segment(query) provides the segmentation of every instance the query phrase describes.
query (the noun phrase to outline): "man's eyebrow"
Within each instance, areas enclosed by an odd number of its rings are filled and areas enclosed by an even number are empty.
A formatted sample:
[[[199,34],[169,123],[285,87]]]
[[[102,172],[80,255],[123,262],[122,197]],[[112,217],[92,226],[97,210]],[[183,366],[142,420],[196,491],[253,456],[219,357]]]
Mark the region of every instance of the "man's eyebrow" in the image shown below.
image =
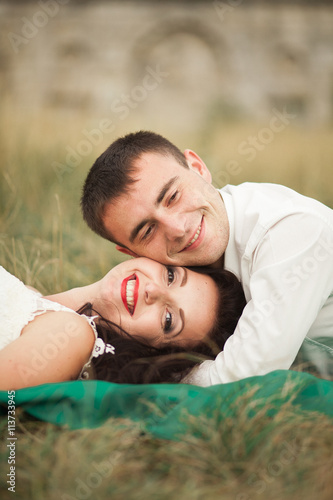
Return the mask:
[[[155,206],[158,206],[162,201],[166,194],[170,188],[179,177],[180,176],[175,176],[169,180],[161,189],[157,197],[155,202]],[[129,238],[130,243],[133,243],[135,239],[140,231],[150,220],[151,219],[145,219],[139,223],[131,232]]]
[[[157,206],[161,203],[167,192],[173,184],[179,177],[180,176],[175,176],[169,180],[161,189],[157,197],[155,202],[155,206]]]
[[[129,240],[132,244],[133,242],[142,228],[151,220],[149,219],[145,219],[139,223],[131,232],[129,238]]]

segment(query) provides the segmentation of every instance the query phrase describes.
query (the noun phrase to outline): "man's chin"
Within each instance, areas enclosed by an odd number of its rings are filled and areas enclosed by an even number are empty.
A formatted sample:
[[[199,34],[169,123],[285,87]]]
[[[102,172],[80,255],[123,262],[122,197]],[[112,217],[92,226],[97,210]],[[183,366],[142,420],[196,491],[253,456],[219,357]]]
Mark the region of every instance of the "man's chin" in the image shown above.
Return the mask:
[[[187,266],[210,266],[214,265],[218,266],[223,264],[224,253],[216,250],[211,252],[204,251],[203,252],[201,248],[200,251],[183,251],[175,255],[173,259],[175,263],[174,265]]]
[[[204,266],[209,265],[209,260],[207,260],[207,257],[194,253],[192,254],[184,252],[180,254],[179,254],[176,265],[189,267],[187,266]]]

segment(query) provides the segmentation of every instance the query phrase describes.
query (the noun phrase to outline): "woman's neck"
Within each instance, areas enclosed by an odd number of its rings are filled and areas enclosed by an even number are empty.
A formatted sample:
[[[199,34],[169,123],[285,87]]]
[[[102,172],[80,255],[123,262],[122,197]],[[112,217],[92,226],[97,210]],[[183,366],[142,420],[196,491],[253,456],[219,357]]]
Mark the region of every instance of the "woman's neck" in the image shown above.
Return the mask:
[[[46,296],[43,298],[56,302],[74,310],[75,311],[79,309],[88,302],[94,303],[99,291],[99,282],[97,282],[86,286],[74,288],[63,292]]]

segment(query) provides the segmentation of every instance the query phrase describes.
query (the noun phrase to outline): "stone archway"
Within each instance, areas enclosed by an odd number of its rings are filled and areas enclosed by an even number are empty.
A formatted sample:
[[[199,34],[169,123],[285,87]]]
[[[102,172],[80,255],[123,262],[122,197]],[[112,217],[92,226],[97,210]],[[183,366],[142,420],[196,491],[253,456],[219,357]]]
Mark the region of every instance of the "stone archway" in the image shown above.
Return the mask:
[[[132,54],[131,61],[133,80],[139,81],[147,67],[159,67],[169,75],[158,90],[149,97],[148,107],[162,113],[169,120],[173,116],[177,116],[177,122],[183,122],[186,126],[190,123],[202,119],[206,109],[210,108],[211,104],[220,94],[223,83],[224,75],[231,71],[229,57],[229,52],[226,45],[220,35],[213,32],[211,27],[195,19],[187,19],[171,19],[166,22],[160,23],[135,42]]]

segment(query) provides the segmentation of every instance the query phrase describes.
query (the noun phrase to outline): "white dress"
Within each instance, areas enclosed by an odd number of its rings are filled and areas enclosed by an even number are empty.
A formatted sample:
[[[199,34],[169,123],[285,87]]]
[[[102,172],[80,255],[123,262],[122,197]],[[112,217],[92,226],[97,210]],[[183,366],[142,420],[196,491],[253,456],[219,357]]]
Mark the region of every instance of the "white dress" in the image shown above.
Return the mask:
[[[44,298],[38,293],[28,288],[17,278],[8,272],[0,265],[0,350],[15,340],[19,337],[24,327],[37,316],[50,311],[67,311],[77,315],[75,311],[62,305]],[[98,336],[95,324],[93,318],[82,315],[88,322],[93,330],[95,338],[95,344],[88,362],[82,368],[79,378],[83,379],[88,378],[88,373],[92,357],[98,352]]]

